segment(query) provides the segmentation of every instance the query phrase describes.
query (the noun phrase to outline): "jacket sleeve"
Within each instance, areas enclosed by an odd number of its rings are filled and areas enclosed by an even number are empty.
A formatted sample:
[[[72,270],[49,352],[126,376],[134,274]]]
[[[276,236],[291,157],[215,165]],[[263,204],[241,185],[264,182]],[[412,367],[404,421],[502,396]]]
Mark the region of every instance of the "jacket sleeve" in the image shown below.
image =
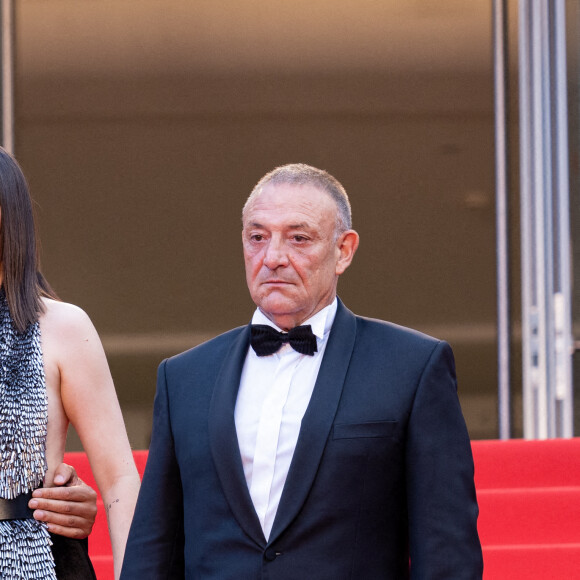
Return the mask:
[[[184,577],[184,556],[183,495],[179,469],[176,459],[171,428],[166,375],[166,360],[159,367],[154,409],[152,437],[147,462],[132,524],[130,530],[121,575],[121,580],[142,580],[146,578],[177,580]]]
[[[440,341],[433,351],[421,375],[409,419],[406,450],[407,495],[409,522],[409,542],[411,565],[411,579],[416,580],[481,580],[483,571],[482,553],[477,531],[478,510],[474,482],[474,470],[470,442],[458,399],[453,354],[448,344]]]

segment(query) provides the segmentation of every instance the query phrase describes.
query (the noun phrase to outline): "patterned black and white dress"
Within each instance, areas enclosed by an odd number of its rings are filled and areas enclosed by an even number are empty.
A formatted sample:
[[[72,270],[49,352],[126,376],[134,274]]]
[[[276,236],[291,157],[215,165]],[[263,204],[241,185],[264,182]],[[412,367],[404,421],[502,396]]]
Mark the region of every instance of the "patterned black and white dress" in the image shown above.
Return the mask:
[[[46,454],[46,444],[48,408],[40,335],[39,323],[31,324],[24,333],[19,333],[15,328],[10,315],[4,291],[0,289],[0,498],[11,499],[41,486],[47,469]],[[33,519],[0,521],[0,579],[5,580],[56,580],[55,566],[51,548],[51,540],[46,525]]]

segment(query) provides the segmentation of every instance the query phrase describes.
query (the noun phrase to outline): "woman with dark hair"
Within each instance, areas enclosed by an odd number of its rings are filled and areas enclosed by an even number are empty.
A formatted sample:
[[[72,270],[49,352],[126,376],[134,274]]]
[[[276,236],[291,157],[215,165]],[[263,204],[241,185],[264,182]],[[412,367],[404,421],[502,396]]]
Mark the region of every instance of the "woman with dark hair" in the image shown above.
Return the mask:
[[[71,556],[70,546],[55,537],[54,563],[49,532],[68,533],[42,510],[34,516],[28,505],[33,490],[62,483],[61,467],[69,421],[74,425],[90,461],[96,481],[106,506],[115,566],[115,577],[119,576],[127,536],[139,487],[139,480],[114,387],[100,339],[89,318],[81,309],[60,301],[40,272],[31,200],[26,181],[15,159],[0,147],[0,479],[0,578],[5,579],[45,580],[94,577],[92,570],[81,572],[82,565],[77,556]],[[34,499],[29,505],[46,509],[46,500]],[[70,525],[66,517],[59,522],[64,526]],[[49,489],[34,493],[40,497]],[[60,570],[63,565],[75,568]]]

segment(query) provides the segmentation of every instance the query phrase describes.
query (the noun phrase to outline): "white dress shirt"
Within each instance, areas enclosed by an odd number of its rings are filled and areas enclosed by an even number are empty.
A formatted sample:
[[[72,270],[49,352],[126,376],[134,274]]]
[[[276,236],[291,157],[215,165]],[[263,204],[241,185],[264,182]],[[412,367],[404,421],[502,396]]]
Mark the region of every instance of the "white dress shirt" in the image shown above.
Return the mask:
[[[310,324],[317,339],[317,352],[312,356],[299,354],[288,344],[284,344],[278,352],[268,356],[258,357],[253,349],[249,348],[242,372],[235,410],[235,425],[245,476],[252,500],[266,538],[269,537],[297,442],[302,419],[310,401],[337,307],[336,297],[333,302],[302,324]],[[252,319],[252,324],[267,324],[280,331],[258,308]]]

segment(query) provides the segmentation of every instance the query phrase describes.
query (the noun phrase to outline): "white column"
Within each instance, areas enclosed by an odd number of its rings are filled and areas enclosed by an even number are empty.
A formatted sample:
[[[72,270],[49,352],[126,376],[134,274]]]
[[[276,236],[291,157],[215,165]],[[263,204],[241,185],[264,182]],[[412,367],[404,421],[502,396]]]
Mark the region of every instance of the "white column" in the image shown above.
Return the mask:
[[[520,107],[521,252],[522,256],[522,309],[524,436],[528,438],[571,437],[573,432],[571,303],[568,152],[564,0],[519,0]]]

